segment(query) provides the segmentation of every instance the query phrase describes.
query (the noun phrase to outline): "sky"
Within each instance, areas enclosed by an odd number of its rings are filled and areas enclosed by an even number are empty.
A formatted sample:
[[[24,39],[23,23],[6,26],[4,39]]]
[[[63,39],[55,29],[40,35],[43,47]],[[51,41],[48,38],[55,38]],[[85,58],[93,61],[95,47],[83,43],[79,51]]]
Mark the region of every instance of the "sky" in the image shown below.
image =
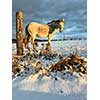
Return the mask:
[[[13,33],[15,29],[15,15],[17,11],[23,11],[24,15],[24,26],[30,22],[34,21],[42,23],[44,23],[44,24],[54,19],[60,19],[64,18],[65,20],[65,32],[67,32],[69,34],[77,32],[78,34],[78,31],[82,33],[84,32],[86,36],[87,27],[86,29],[87,23],[87,0],[12,0],[12,14],[13,20],[12,18],[13,24],[12,22],[13,28]]]
[[[86,8],[86,0],[13,0],[12,5],[13,9],[13,13],[14,12],[21,10],[26,13],[31,15],[31,14],[36,17],[43,18],[54,17],[58,16],[59,18],[61,15],[64,16],[69,12],[71,12],[73,9],[76,13],[77,10]]]

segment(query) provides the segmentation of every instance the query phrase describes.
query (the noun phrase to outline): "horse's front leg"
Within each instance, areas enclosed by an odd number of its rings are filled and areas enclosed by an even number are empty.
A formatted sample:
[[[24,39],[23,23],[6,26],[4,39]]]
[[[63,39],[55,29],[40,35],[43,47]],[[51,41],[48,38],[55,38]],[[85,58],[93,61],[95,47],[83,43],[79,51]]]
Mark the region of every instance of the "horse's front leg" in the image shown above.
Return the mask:
[[[48,38],[48,44],[50,44],[52,39],[56,32],[56,30],[55,30],[51,33],[49,33]]]
[[[48,38],[48,42],[46,48],[46,50],[51,51],[51,41],[54,35],[53,34],[49,34]]]
[[[52,34],[49,34],[48,39],[48,43],[50,46],[51,41],[53,37]]]

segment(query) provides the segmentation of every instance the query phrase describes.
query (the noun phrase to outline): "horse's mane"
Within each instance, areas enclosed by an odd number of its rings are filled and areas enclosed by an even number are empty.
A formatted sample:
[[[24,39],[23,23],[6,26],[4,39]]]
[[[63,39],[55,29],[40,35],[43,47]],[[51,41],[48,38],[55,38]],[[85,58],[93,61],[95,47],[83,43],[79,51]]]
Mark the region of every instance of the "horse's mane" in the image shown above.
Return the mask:
[[[59,26],[60,20],[52,20],[52,21],[47,23],[47,24],[49,27],[49,33],[52,33],[55,29],[56,27],[56,30]]]
[[[57,24],[61,21],[59,20],[52,20],[52,21],[47,23],[47,25],[53,24]]]

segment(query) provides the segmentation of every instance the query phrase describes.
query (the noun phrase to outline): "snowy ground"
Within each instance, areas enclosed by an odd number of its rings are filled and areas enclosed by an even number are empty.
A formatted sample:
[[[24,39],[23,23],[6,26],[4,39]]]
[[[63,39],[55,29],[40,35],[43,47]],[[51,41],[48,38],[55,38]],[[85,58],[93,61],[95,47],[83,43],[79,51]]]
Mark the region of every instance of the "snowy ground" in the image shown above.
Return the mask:
[[[55,72],[51,72],[49,76],[47,75],[41,75],[42,72],[40,70],[38,73],[34,73],[30,65],[31,70],[24,70],[19,76],[17,73],[16,77],[13,78],[12,83],[13,84],[12,91],[13,92],[12,95],[13,95],[12,99],[15,100],[41,100],[39,99],[48,100],[46,99],[51,100],[87,100],[87,77],[86,75],[82,76],[77,75],[79,74],[73,73],[73,75],[68,74],[66,71],[58,72],[60,71]],[[63,57],[68,55],[72,52],[76,50],[77,47],[78,55],[82,57],[86,57],[87,55],[87,45],[85,40],[75,40],[73,41],[53,41],[51,45],[54,51],[58,53]],[[50,66],[52,64],[58,61],[59,61],[58,55],[57,57],[52,59],[53,60],[46,60],[41,58],[37,58],[38,60],[42,62],[42,66],[47,67],[46,65]],[[17,53],[16,52],[15,44],[14,43],[12,47],[13,49],[13,54]],[[39,43],[39,45],[38,49],[40,49],[42,48],[41,45],[43,43]],[[35,60],[33,58],[31,62],[30,60],[30,63]]]

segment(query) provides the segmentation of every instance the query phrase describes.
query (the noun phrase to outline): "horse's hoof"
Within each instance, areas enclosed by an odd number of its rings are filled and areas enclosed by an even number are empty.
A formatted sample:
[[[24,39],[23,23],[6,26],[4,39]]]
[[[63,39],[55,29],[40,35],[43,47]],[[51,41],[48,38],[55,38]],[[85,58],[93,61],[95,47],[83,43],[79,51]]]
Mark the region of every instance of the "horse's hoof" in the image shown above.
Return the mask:
[[[47,46],[50,46],[50,43],[48,41]]]

